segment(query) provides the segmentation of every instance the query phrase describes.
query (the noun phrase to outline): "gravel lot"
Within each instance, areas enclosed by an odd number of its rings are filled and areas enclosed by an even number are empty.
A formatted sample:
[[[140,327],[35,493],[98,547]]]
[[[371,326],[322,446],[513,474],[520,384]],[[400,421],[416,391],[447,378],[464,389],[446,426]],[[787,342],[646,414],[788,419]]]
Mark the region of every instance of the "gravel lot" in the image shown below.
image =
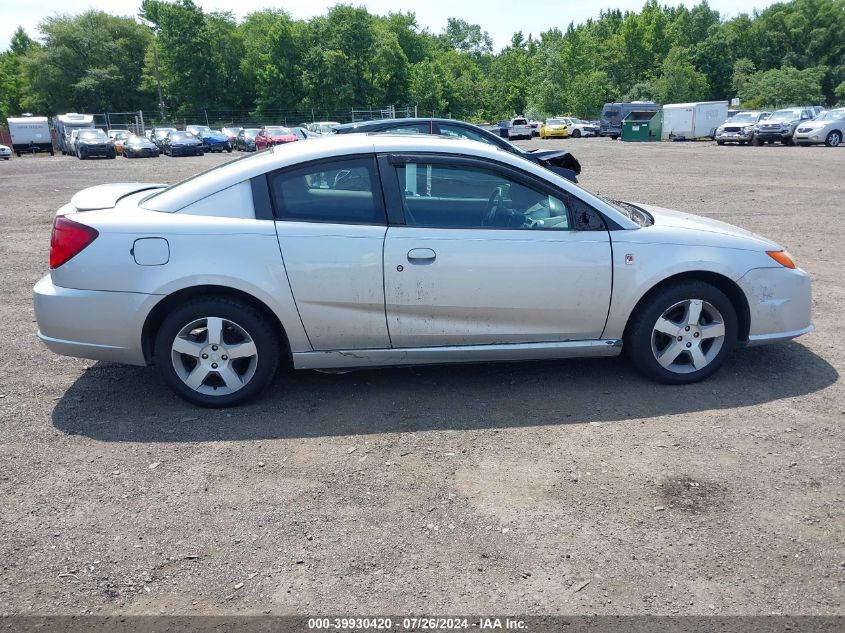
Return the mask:
[[[603,193],[716,217],[779,240],[813,276],[815,333],[786,345],[738,351],[716,377],[697,386],[671,387],[649,383],[619,359],[384,370],[333,375],[305,372],[280,377],[270,392],[252,406],[226,411],[197,410],[173,396],[153,370],[55,356],[37,343],[30,288],[45,271],[52,213],[83,186],[120,181],[172,182],[235,156],[87,161],[42,155],[0,162],[0,273],[5,296],[0,306],[0,464],[0,614],[153,613],[395,614],[418,613],[579,614],[842,614],[845,583],[845,430],[845,390],[840,375],[845,367],[845,276],[843,272],[845,151],[825,148],[715,146],[709,143],[624,144],[601,138],[524,143],[536,147],[568,146],[583,163],[582,185]]]

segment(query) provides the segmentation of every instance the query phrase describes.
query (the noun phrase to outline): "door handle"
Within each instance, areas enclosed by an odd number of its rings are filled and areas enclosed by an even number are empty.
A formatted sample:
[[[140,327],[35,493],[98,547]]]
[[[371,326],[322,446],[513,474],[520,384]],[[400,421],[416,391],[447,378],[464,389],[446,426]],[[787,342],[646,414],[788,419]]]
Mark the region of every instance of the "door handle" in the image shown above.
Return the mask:
[[[436,258],[436,253],[432,249],[426,248],[416,248],[410,250],[407,254],[407,258],[410,263],[423,265],[432,263]]]

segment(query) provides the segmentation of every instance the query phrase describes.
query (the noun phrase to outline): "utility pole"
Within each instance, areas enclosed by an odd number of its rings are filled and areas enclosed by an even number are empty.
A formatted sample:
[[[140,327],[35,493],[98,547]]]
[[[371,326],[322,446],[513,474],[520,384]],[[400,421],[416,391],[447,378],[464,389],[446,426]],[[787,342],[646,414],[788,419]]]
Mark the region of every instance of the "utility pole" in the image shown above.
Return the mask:
[[[163,99],[157,52],[157,36],[153,46],[153,53],[154,69],[157,86],[160,117],[161,122],[163,122],[165,117],[165,105]]]

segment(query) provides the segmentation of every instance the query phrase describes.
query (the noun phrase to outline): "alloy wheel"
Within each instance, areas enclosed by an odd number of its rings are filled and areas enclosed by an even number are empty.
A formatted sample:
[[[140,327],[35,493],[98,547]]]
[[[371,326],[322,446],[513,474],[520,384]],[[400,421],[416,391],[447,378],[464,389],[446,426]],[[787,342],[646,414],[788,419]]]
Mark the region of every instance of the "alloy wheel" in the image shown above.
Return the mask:
[[[688,299],[674,304],[664,311],[653,326],[651,341],[651,347],[654,357],[661,366],[671,372],[680,374],[696,372],[707,366],[716,358],[725,341],[725,323],[722,315],[714,305],[701,299]]]
[[[201,394],[217,396],[227,395],[236,392],[248,384],[256,372],[258,357],[257,347],[253,339],[245,329],[233,321],[219,317],[206,317],[193,321],[182,328],[171,343],[171,358],[176,374],[187,387]]]

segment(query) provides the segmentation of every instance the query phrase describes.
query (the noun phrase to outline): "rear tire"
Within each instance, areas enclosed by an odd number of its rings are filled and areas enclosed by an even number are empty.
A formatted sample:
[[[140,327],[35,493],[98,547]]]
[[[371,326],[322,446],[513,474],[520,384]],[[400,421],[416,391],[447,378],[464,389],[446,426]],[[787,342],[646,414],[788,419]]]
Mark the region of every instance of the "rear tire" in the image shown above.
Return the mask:
[[[717,371],[736,345],[738,334],[738,320],[734,306],[723,292],[708,283],[697,281],[686,281],[660,289],[643,302],[632,317],[625,335],[624,349],[636,368],[654,380],[669,384],[686,384],[705,379]]]
[[[239,405],[255,397],[269,385],[275,375],[279,362],[281,345],[277,333],[264,316],[252,307],[238,300],[220,297],[207,297],[191,300],[181,305],[164,318],[155,340],[155,361],[162,378],[177,395],[193,404],[204,407],[227,407]]]

